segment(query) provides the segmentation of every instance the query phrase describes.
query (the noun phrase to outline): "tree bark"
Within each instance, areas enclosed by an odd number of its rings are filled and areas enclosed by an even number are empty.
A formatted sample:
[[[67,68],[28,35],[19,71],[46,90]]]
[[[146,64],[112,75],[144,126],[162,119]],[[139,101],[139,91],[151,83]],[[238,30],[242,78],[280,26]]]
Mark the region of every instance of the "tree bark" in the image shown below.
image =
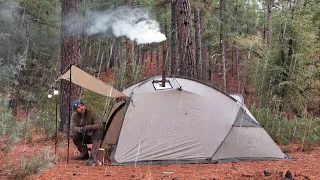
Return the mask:
[[[188,0],[178,0],[176,4],[176,8],[177,14],[179,14],[177,17],[177,26],[178,38],[179,54],[181,55],[179,63],[180,63],[180,75],[190,77],[195,77],[194,46],[193,39],[192,41],[191,28],[192,24],[191,23],[191,14],[190,1]]]
[[[160,57],[159,46],[157,43],[156,48],[156,75],[158,76],[159,75],[160,63]]]
[[[275,0],[268,0],[268,29],[267,36],[268,48],[270,49],[272,45],[271,42],[272,44],[272,39],[271,41],[272,37],[272,9],[274,1]]]
[[[195,57],[196,63],[196,74],[198,79],[202,79],[201,64],[202,63],[201,60],[201,29],[200,16],[200,12],[199,8],[196,8],[194,12],[195,26],[196,27],[195,32],[195,42],[196,58]]]
[[[240,85],[239,70],[239,53],[238,48],[235,48],[236,63],[236,71],[237,87],[237,93],[240,93]],[[238,27],[238,5],[237,0],[235,0],[236,4],[235,5],[235,13],[234,28],[237,35],[239,34]],[[234,53],[233,51],[232,54]]]
[[[136,46],[137,49],[137,53],[136,66],[138,66],[140,62],[140,55],[141,53],[140,52],[141,46],[139,45]]]
[[[61,67],[60,72],[64,74],[72,64],[78,67],[81,67],[81,26],[79,22],[79,18],[81,17],[81,0],[62,0],[62,4],[61,17],[62,18],[61,25],[61,50],[60,54],[61,60]],[[60,96],[61,100],[60,111],[60,116],[61,120],[59,126],[59,130],[60,132],[64,131],[64,126],[69,118],[69,114],[68,110],[71,105],[69,98],[72,102],[73,99],[79,98],[80,91],[80,87],[73,84],[71,88],[71,97],[69,97],[70,88],[69,82],[65,80],[61,80],[61,92]],[[72,24],[72,27],[69,25]]]
[[[176,4],[177,0],[172,0],[171,3],[171,29],[172,27],[171,36],[171,75],[175,75],[177,72],[177,63],[179,63],[178,60],[178,54],[177,37],[177,27],[176,8]]]
[[[115,40],[115,38],[111,38],[109,54],[108,58],[108,62],[106,64],[105,69],[106,73],[108,69],[113,67],[114,65],[112,59],[112,54],[114,46]]]
[[[115,38],[114,42],[115,40],[114,46],[112,50],[112,60],[114,67],[120,68],[120,59],[121,43],[121,39],[122,41],[121,37],[117,37],[119,38]]]
[[[207,65],[208,59],[207,50],[207,46],[208,42],[207,39],[206,39],[203,46],[202,43],[200,48],[201,50],[201,58],[200,56],[202,63],[201,62],[202,67],[201,69],[202,75],[202,79],[203,81],[207,81]],[[203,20],[202,22],[203,17],[203,13],[200,12],[200,32],[201,30],[200,38],[200,42],[201,42],[203,35],[205,31],[203,27]]]

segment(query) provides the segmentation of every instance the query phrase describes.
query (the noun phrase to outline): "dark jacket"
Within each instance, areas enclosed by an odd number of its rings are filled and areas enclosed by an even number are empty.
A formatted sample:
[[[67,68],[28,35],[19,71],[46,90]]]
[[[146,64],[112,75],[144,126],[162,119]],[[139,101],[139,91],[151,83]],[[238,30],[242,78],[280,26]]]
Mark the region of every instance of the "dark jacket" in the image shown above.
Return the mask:
[[[87,127],[89,131],[90,130],[93,130],[102,129],[103,127],[102,123],[98,116],[95,113],[88,109],[86,109],[84,114],[82,114],[75,112],[72,114],[71,121],[71,132],[73,133],[77,133],[81,127]]]

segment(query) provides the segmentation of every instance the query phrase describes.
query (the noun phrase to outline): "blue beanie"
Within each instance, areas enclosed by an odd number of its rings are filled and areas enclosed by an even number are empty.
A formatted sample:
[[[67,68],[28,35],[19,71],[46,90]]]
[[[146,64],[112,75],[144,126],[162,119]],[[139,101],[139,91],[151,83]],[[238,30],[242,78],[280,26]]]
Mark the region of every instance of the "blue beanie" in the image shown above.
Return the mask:
[[[74,111],[77,109],[79,104],[85,104],[81,101],[83,100],[74,100],[72,106]]]

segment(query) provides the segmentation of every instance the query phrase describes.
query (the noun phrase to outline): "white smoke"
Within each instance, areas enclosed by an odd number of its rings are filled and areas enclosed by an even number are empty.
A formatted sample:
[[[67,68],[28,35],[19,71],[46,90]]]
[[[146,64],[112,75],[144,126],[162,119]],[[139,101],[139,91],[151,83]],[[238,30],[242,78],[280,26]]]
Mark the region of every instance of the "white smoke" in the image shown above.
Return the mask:
[[[90,12],[88,16],[88,22],[89,26],[85,31],[90,35],[101,33],[108,33],[109,29],[117,37],[124,36],[128,38],[133,41],[135,41],[139,44],[144,44],[164,41],[166,38],[164,34],[160,32],[159,22],[152,20],[149,14],[146,10],[139,8],[130,9],[125,7],[120,7],[112,11],[108,11],[103,13],[94,12]]]

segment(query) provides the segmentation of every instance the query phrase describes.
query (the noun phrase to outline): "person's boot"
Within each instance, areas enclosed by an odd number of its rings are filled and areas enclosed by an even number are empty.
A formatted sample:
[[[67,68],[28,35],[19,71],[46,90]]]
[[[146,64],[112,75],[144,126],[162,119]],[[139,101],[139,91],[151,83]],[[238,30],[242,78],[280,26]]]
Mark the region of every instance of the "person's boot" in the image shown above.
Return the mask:
[[[86,162],[86,166],[91,166],[92,167],[96,166],[96,163],[91,160],[87,160]]]
[[[89,153],[87,152],[81,152],[81,154],[74,159],[79,160],[88,160],[89,158]]]

